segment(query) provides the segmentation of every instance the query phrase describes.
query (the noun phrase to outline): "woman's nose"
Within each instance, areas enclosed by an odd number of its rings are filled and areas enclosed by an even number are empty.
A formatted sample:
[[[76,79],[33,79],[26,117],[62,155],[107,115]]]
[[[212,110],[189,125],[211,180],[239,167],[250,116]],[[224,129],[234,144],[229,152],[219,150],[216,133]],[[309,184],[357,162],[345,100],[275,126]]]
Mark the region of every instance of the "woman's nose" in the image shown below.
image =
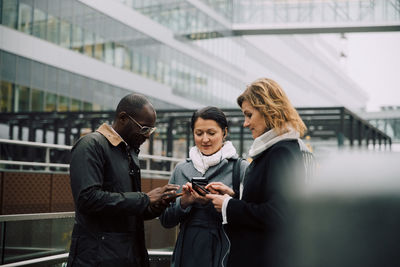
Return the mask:
[[[247,119],[243,122],[243,127],[246,127],[244,128],[249,127],[249,123]]]
[[[202,139],[204,143],[205,142],[208,142],[209,140],[209,138],[207,134],[204,134]]]

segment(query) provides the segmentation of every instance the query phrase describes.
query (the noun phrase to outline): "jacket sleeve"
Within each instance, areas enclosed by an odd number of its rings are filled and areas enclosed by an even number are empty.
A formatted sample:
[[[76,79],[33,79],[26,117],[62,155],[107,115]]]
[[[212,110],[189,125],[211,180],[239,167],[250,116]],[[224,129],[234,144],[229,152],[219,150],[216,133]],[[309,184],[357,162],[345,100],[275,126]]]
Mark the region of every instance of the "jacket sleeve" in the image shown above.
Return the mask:
[[[140,215],[146,210],[149,203],[149,199],[147,195],[141,192],[110,192],[103,190],[103,168],[105,161],[104,152],[100,144],[93,138],[87,138],[83,137],[72,150],[70,168],[70,175],[72,192],[77,210],[83,214],[121,215]]]
[[[294,165],[294,159],[292,154],[287,148],[279,148],[272,153],[274,153],[269,162],[264,169],[265,173],[258,174],[266,177],[258,177],[258,179],[267,179],[266,187],[260,190],[261,194],[268,194],[268,197],[263,196],[267,201],[260,203],[252,203],[237,199],[232,199],[228,202],[227,211],[227,218],[228,224],[232,224],[236,227],[243,227],[257,229],[275,228],[284,224],[287,218],[287,188],[283,188],[288,185],[288,181],[293,174]],[[254,177],[246,177],[246,179],[251,179]],[[260,162],[260,164],[265,164],[265,162]]]
[[[160,221],[162,225],[163,226],[167,228],[171,228],[177,225],[182,222],[191,209],[191,205],[185,209],[182,208],[180,204],[181,198],[182,197],[178,197],[174,203],[171,203],[169,207],[162,213],[160,217]],[[178,165],[175,169],[173,174],[169,182],[171,184],[176,184],[176,180],[177,174],[179,171],[180,165]],[[180,188],[178,192],[181,192],[182,188]]]

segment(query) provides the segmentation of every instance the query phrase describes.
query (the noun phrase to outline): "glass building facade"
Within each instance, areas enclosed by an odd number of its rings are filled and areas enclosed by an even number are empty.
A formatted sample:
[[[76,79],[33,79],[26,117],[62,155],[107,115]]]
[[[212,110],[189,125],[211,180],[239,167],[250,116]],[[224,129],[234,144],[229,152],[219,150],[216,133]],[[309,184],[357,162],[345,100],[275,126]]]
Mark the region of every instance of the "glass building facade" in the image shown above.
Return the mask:
[[[252,80],[264,76],[271,77],[280,83],[296,106],[345,106],[356,111],[366,105],[367,96],[347,75],[339,62],[339,54],[336,50],[337,46],[334,42],[327,42],[317,37],[268,36],[262,45],[247,37],[231,37],[234,25],[244,13],[252,11],[260,5],[270,13],[279,14],[292,6],[282,2],[279,8],[275,5],[270,9],[271,1],[260,1],[256,4],[244,1],[220,0],[216,1],[204,0],[120,0],[93,2],[86,0],[0,0],[0,69],[1,95],[0,110],[4,112],[45,111],[107,110],[114,109],[119,99],[130,92],[145,93],[158,109],[193,108],[210,105],[226,108],[236,107],[235,99]]]
[[[172,93],[201,103],[227,107],[234,106],[234,100],[243,84],[243,82],[237,78],[213,68],[185,54],[115,20],[77,1],[45,0],[1,0],[1,24],[24,33],[92,58],[120,69],[128,71],[172,88]],[[97,110],[114,108],[117,100],[130,91],[91,79],[78,74],[71,73],[2,51],[1,56],[1,110],[10,112],[27,111],[36,111]],[[154,99],[155,105],[159,108],[174,108],[180,106],[169,103],[164,103],[161,99]]]

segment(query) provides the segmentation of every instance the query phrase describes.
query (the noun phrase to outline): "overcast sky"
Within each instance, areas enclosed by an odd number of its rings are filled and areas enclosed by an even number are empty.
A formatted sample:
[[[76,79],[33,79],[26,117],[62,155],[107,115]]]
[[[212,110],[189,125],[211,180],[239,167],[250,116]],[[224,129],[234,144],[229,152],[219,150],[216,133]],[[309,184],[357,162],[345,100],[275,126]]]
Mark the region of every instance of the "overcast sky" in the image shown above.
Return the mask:
[[[389,32],[387,33],[357,33],[347,34],[347,49],[348,53],[347,64],[348,73],[369,95],[369,100],[367,106],[367,111],[379,110],[379,106],[390,105],[400,106],[400,32]]]

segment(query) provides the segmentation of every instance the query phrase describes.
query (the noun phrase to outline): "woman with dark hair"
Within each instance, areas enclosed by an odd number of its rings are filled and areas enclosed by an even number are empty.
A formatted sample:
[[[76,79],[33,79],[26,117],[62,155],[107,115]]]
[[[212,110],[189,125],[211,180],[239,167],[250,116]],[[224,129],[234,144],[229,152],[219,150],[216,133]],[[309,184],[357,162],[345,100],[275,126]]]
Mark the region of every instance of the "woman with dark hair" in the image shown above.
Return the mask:
[[[183,195],[177,198],[176,202],[166,209],[160,217],[161,224],[165,227],[169,228],[180,224],[180,230],[175,247],[172,259],[172,266],[197,267],[209,267],[226,266],[230,244],[222,226],[222,216],[214,208],[210,200],[194,190],[191,183],[194,176],[205,184],[211,182],[227,185],[224,192],[234,198],[239,198],[239,185],[243,178],[248,162],[239,159],[235,149],[230,141],[225,141],[228,133],[228,124],[224,113],[216,107],[206,107],[195,112],[191,120],[191,127],[194,138],[195,146],[191,148],[189,154],[190,158],[176,166],[169,183],[180,185]]]
[[[290,222],[289,202],[291,191],[296,189],[298,184],[304,181],[304,168],[302,156],[302,152],[306,147],[299,138],[304,134],[306,127],[299,115],[280,86],[271,79],[264,78],[255,81],[238,97],[237,101],[244,115],[244,127],[248,127],[252,133],[254,141],[249,151],[249,156],[253,159],[247,170],[241,199],[234,199],[225,194],[207,194],[207,198],[211,199],[216,209],[226,216],[227,228],[231,242],[231,250],[229,255],[228,266],[291,266],[285,236],[287,223]],[[205,188],[214,186],[210,184]]]

